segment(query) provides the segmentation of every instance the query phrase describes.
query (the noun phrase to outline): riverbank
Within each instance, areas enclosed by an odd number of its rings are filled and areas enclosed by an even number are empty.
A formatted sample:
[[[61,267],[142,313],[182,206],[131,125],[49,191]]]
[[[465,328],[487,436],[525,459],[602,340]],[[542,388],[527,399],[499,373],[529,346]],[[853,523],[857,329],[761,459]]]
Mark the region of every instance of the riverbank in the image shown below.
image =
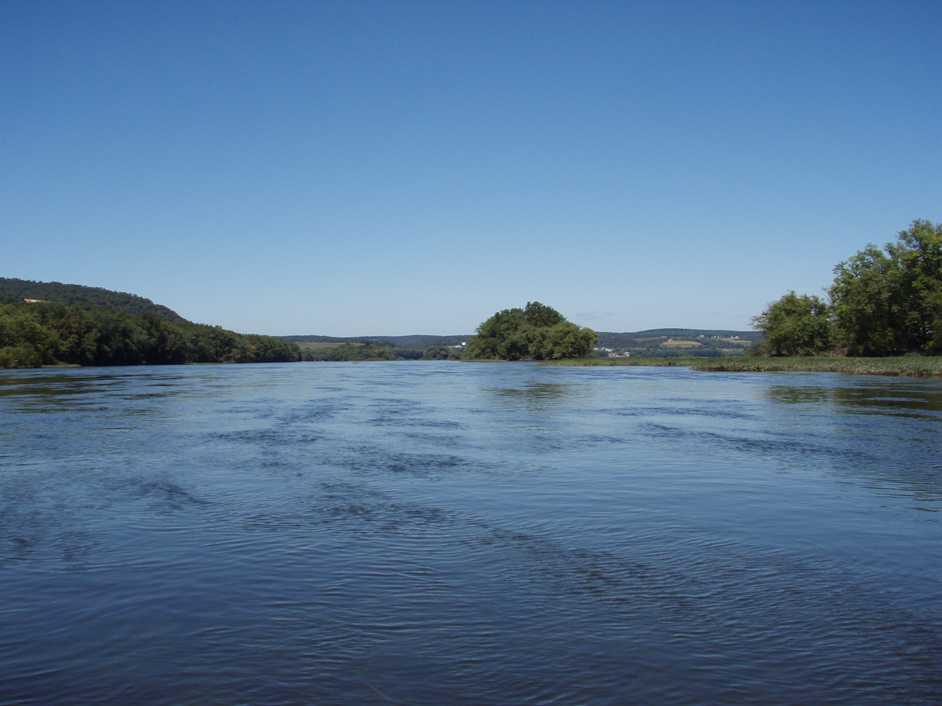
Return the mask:
[[[878,375],[924,377],[942,377],[942,357],[907,356],[876,358],[825,356],[799,357],[773,357],[731,356],[719,358],[619,358],[613,359],[599,358],[550,361],[548,365],[575,366],[641,366],[650,367],[681,366],[700,371],[723,372],[829,372],[860,375]]]

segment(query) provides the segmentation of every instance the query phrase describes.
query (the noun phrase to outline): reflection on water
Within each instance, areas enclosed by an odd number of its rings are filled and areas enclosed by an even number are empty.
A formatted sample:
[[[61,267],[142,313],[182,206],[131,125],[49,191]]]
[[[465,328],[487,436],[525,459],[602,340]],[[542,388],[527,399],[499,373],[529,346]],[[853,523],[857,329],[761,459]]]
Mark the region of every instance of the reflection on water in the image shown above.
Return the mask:
[[[891,379],[874,385],[823,387],[774,385],[767,388],[770,398],[786,404],[817,404],[828,403],[860,413],[869,413],[881,415],[893,415],[917,419],[942,420],[942,389],[934,383],[916,382],[903,382]]]
[[[0,704],[121,702],[147,704],[262,703],[584,703],[877,704],[942,702],[942,386],[938,382],[822,375],[711,375],[676,369],[561,369],[522,364],[393,363],[178,367],[14,372],[0,375]]]
[[[500,401],[506,404],[523,404],[530,412],[536,412],[553,408],[560,405],[569,397],[577,396],[578,392],[572,385],[566,384],[528,381],[518,387],[499,387],[488,390]]]

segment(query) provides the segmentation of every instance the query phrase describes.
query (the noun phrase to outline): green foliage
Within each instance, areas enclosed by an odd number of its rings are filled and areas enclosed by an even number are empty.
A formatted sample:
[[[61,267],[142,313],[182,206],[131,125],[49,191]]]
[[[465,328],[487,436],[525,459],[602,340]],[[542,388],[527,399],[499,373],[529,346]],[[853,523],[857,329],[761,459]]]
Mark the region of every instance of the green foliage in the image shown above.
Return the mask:
[[[393,360],[397,358],[396,354],[391,346],[373,343],[345,343],[340,345],[325,347],[313,348],[303,347],[301,357],[304,361],[332,361],[337,362],[342,361]]]
[[[538,328],[543,327],[551,327],[565,322],[565,318],[556,310],[539,302],[528,302],[523,312],[523,316],[526,322],[529,326]]]
[[[897,241],[880,248],[871,244],[834,268],[835,278],[829,290],[830,306],[816,297],[801,297],[789,292],[753,321],[766,334],[766,340],[757,351],[774,355],[808,355],[831,349],[840,350],[851,356],[889,356],[913,353],[942,355],[942,226],[918,219],[907,229],[899,233]]]
[[[890,355],[905,348],[902,323],[898,318],[900,313],[899,288],[899,272],[895,263],[875,246],[869,246],[835,267],[835,278],[830,291],[836,323],[838,338],[851,355]]]
[[[765,335],[764,346],[769,354],[777,356],[812,355],[831,349],[831,326],[829,306],[817,296],[800,296],[791,291],[772,304],[761,314],[754,319],[754,323]]]
[[[167,307],[156,304],[150,300],[136,295],[101,288],[55,282],[41,282],[11,278],[0,278],[0,304],[21,304],[26,299],[39,300],[47,302],[85,307],[99,307],[134,315],[153,315],[176,322],[186,322],[181,316]]]
[[[153,311],[140,316],[102,307],[42,303],[38,304],[0,304],[0,367],[34,367],[46,364],[109,365],[152,364],[199,362],[277,362],[298,360],[300,355],[296,344],[266,336],[242,335],[216,327],[163,318]]]
[[[896,243],[887,244],[882,251],[871,245],[835,267],[835,279],[830,291],[839,339],[851,355],[890,355],[911,352],[942,354],[942,225],[935,226],[927,221],[916,220],[908,229],[901,232]]]
[[[543,360],[575,358],[587,355],[596,343],[597,335],[591,329],[579,327],[569,322],[557,311],[538,302],[529,302],[524,309],[516,308],[499,311],[480,325],[477,334],[468,342],[468,358],[518,360],[524,359]]]
[[[459,360],[463,358],[462,350],[447,346],[433,346],[425,350],[421,357],[426,360]]]

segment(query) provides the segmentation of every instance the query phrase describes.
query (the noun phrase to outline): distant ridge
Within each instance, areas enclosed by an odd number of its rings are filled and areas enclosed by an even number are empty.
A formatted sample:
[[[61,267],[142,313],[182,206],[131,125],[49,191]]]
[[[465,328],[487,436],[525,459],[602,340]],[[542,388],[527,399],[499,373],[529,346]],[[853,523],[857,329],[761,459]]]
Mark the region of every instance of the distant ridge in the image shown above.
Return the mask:
[[[599,347],[645,354],[669,352],[673,349],[684,349],[687,354],[709,355],[733,349],[744,349],[762,339],[762,333],[755,331],[714,329],[672,328],[661,328],[630,332],[599,332]],[[396,348],[422,350],[439,346],[453,346],[472,338],[472,333],[460,335],[424,335],[335,337],[323,335],[300,335],[282,336],[284,340],[299,343],[378,343]],[[695,345],[684,346],[684,341]]]
[[[659,328],[645,330],[634,332],[621,332],[623,333],[610,332],[600,333],[599,336],[628,336],[632,337],[655,336],[667,336],[671,337],[686,336],[691,336],[696,337],[701,335],[708,336],[721,336],[728,337],[737,336],[759,340],[762,336],[761,332],[749,330],[726,330],[720,329],[716,330],[708,329],[678,328]]]
[[[11,278],[0,278],[0,303],[19,304],[29,299],[69,305],[102,307],[138,316],[149,314],[168,321],[185,322],[184,318],[168,307],[154,303],[149,299],[133,294],[114,291],[102,288],[56,282],[43,282]]]
[[[462,341],[466,341],[474,334],[454,335],[432,335],[414,334],[416,335],[335,337],[323,335],[296,335],[282,336],[281,338],[288,341],[298,343],[377,343],[405,349],[423,349],[438,346],[459,345]]]

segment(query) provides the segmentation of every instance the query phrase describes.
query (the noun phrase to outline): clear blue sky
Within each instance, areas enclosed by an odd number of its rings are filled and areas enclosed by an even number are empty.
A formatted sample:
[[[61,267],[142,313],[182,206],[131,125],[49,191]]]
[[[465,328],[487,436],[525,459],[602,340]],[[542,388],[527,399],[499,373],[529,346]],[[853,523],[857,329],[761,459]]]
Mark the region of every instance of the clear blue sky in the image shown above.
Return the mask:
[[[744,328],[763,306],[789,288],[818,294],[829,282],[833,265],[870,241],[884,243],[915,218],[942,220],[942,2],[424,2],[50,2],[0,1],[0,275],[88,284],[143,294],[195,320],[264,333],[386,334],[467,332],[494,310],[538,299],[601,331],[664,326]]]

